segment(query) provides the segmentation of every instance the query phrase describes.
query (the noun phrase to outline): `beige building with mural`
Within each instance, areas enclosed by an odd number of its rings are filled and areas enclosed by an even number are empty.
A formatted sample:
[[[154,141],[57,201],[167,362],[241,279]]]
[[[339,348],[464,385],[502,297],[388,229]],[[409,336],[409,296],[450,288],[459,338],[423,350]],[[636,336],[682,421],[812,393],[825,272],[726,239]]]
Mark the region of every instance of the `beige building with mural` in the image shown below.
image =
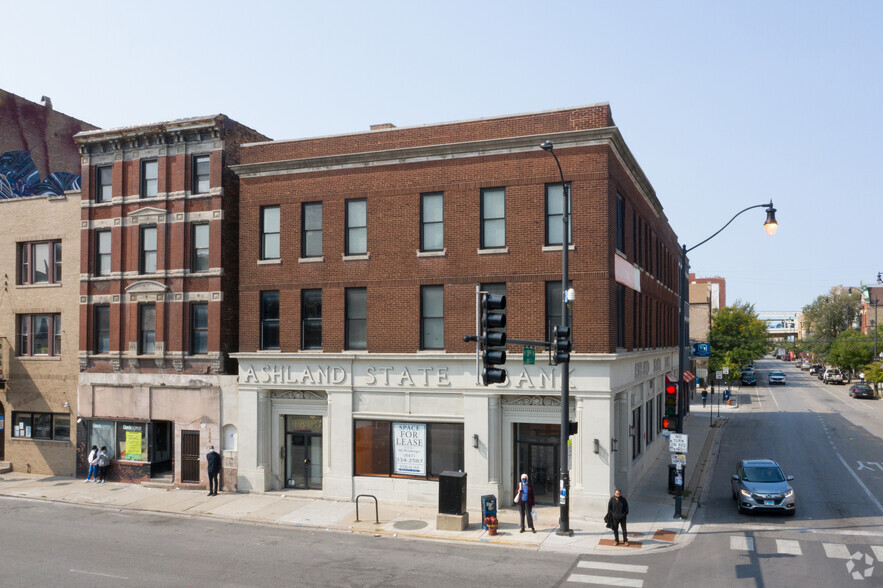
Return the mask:
[[[80,192],[69,192],[59,196],[36,196],[0,200],[0,250],[7,252],[0,259],[0,336],[4,385],[0,393],[0,416],[3,430],[0,439],[0,458],[16,471],[67,476],[74,475],[76,436],[75,426],[78,371],[78,302],[80,250]]]

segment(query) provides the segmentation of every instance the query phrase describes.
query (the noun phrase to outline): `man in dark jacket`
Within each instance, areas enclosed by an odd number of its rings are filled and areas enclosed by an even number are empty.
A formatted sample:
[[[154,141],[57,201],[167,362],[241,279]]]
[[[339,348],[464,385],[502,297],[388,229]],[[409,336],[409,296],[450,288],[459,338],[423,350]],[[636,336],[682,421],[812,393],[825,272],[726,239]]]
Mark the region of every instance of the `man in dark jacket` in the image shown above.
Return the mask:
[[[629,511],[628,501],[622,495],[620,490],[616,489],[613,496],[608,503],[608,513],[611,519],[611,523],[615,538],[615,544],[620,545],[618,529],[621,525],[623,533],[623,544],[629,546],[627,535],[626,519]]]
[[[209,450],[206,456],[207,464],[207,471],[209,479],[209,487],[210,491],[208,496],[216,496],[218,492],[218,487],[219,475],[221,468],[221,458],[212,445]]]

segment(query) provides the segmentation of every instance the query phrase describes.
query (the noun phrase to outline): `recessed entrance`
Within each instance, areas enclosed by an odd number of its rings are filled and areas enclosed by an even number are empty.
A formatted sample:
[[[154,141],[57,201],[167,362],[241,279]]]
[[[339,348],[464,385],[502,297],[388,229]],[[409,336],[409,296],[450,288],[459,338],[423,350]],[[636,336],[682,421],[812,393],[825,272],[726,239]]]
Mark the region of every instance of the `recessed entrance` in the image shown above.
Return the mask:
[[[286,438],[285,473],[286,487],[305,489],[322,489],[322,417],[312,416],[286,415],[285,420]]]
[[[559,485],[560,425],[527,423],[517,423],[515,427],[516,459],[516,478],[523,473],[528,473],[533,484],[536,502],[540,504],[555,504]]]

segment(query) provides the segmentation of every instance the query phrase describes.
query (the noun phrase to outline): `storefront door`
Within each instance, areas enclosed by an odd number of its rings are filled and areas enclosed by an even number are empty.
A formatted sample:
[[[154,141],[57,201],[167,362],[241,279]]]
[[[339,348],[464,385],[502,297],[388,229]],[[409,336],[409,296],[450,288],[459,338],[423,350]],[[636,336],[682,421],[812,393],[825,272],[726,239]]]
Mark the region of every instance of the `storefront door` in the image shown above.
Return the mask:
[[[561,425],[550,425],[526,423],[517,423],[516,428],[517,463],[516,472],[518,478],[523,473],[528,473],[533,484],[536,502],[542,504],[555,504],[558,492],[560,443],[559,434]]]
[[[305,489],[322,489],[322,463],[323,459],[322,448],[322,417],[288,415],[286,419],[286,442],[285,471],[286,487]]]

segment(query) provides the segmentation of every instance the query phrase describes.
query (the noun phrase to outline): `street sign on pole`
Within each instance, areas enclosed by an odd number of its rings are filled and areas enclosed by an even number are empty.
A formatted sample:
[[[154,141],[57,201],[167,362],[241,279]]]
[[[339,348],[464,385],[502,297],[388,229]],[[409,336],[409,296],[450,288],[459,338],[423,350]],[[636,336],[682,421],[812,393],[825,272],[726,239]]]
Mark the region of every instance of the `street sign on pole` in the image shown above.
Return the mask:
[[[686,454],[688,451],[688,434],[682,434],[672,433],[669,437],[669,451],[673,453],[682,453]]]
[[[535,348],[531,347],[523,347],[523,365],[535,365]]]
[[[718,380],[722,380],[723,378],[723,372],[721,371],[716,371],[716,379]]]
[[[710,357],[710,353],[711,349],[710,347],[710,343],[696,343],[692,345],[692,353],[694,357]]]
[[[724,375],[728,375],[729,373],[729,368],[730,367],[727,366],[723,367],[723,373]]]

